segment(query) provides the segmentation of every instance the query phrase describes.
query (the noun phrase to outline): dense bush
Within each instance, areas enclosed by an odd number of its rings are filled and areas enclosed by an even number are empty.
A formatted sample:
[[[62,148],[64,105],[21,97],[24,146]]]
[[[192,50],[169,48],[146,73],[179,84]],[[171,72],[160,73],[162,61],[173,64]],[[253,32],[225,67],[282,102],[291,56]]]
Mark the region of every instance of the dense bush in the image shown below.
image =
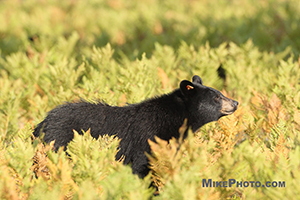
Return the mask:
[[[0,186],[0,199],[51,199],[236,199],[294,199],[300,195],[300,143],[298,135],[300,131],[300,59],[299,18],[300,4],[296,1],[279,0],[271,1],[156,1],[91,0],[53,1],[16,1],[0,1]],[[194,136],[191,132],[186,141],[177,141],[150,143],[154,154],[150,156],[153,173],[143,180],[131,174],[131,169],[114,160],[118,140],[106,136],[94,141],[87,132],[84,136],[76,135],[68,150],[71,160],[62,150],[55,154],[49,145],[44,146],[39,138],[31,139],[32,128],[45,117],[47,111],[64,102],[82,98],[90,100],[100,99],[110,104],[120,106],[169,92],[177,87],[181,79],[189,79],[196,74],[200,75],[206,85],[219,89],[227,96],[237,99],[240,103],[239,109],[232,115],[204,126]],[[263,184],[268,181],[284,181],[286,187],[203,187],[202,179],[211,179],[215,181],[226,181],[233,178],[239,181],[259,181]],[[160,195],[153,197],[154,190],[148,187],[152,181],[158,186]]]

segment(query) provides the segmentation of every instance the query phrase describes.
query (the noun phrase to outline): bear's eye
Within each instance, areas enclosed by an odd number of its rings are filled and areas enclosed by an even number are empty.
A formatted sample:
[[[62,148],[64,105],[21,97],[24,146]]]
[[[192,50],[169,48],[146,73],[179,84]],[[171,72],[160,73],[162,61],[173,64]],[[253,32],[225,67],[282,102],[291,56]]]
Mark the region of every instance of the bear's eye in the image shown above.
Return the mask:
[[[215,102],[219,102],[221,98],[219,94],[218,97],[217,95],[214,99]]]

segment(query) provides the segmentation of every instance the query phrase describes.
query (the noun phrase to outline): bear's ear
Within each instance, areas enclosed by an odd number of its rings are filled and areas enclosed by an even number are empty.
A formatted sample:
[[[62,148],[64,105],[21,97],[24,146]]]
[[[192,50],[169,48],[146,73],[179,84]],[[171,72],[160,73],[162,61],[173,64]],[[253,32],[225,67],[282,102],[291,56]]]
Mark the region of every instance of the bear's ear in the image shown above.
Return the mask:
[[[197,83],[203,85],[203,81],[202,80],[198,75],[194,75],[192,79],[194,83]]]
[[[182,94],[187,96],[193,94],[195,90],[194,87],[195,87],[193,83],[189,81],[185,80],[183,80],[180,84],[180,89],[182,93]]]

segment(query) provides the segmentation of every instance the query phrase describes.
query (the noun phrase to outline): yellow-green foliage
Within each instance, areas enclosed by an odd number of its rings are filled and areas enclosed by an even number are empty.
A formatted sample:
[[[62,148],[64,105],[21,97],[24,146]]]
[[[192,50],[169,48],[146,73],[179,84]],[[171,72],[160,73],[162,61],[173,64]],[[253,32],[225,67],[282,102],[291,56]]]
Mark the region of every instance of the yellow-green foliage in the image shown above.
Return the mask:
[[[100,0],[45,1],[31,0],[24,1],[12,0],[0,2],[0,199],[182,199],[294,199],[300,196],[300,142],[298,137],[300,130],[300,73],[299,2],[295,0],[254,1],[250,0],[234,1],[192,1],[154,0],[150,1]],[[204,126],[195,134],[190,133],[185,141],[172,140],[168,143],[158,139],[158,144],[149,142],[154,153],[149,157],[153,172],[143,180],[131,173],[131,168],[114,159],[119,140],[106,136],[94,141],[88,131],[82,136],[75,133],[75,139],[71,142],[67,151],[68,155],[61,148],[57,153],[52,151],[53,143],[44,145],[40,138],[31,139],[33,127],[42,120],[51,109],[64,102],[82,98],[92,101],[100,98],[109,104],[121,106],[172,91],[184,79],[190,79],[195,74],[200,75],[205,84],[220,90],[227,96],[240,101],[239,108],[234,114]],[[203,187],[202,179],[211,179],[215,181],[226,181],[233,178],[239,181],[259,181],[263,184],[267,181],[285,181],[285,187]],[[154,192],[149,186],[153,180],[158,188],[159,196],[153,196]],[[219,78],[220,65],[225,71],[226,79]]]

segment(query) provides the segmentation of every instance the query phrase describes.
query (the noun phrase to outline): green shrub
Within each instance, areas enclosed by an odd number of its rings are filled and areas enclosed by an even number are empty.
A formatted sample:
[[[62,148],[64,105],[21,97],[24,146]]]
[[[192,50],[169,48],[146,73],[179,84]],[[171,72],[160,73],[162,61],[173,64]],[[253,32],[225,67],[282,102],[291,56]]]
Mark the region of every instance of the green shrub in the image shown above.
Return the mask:
[[[26,1],[0,1],[0,180],[0,199],[87,199],[274,199],[292,199],[300,195],[299,184],[300,177],[299,170],[300,95],[299,30],[299,3],[295,1],[276,0],[254,2],[250,0],[236,1],[128,1],[121,0],[107,1],[96,0],[86,1],[39,1],[30,0]],[[75,139],[70,143],[67,156],[63,149],[53,153],[52,144],[44,145],[41,138],[31,139],[33,127],[45,117],[47,112],[62,103],[82,98],[92,101],[100,99],[112,105],[122,106],[128,103],[135,103],[151,97],[169,92],[178,87],[181,80],[190,79],[195,73],[202,77],[204,84],[220,90],[226,95],[239,101],[239,109],[232,115],[204,126],[195,134],[190,133],[186,141],[176,141],[151,143],[153,153],[150,157],[152,173],[143,180],[131,173],[131,168],[114,159],[119,139],[106,136],[94,141],[89,135],[89,131],[82,136],[75,133]],[[203,179],[220,182],[229,180],[244,181],[279,181],[286,183],[284,187],[203,187]],[[154,196],[154,189],[148,188],[152,181],[158,188],[159,196]]]

